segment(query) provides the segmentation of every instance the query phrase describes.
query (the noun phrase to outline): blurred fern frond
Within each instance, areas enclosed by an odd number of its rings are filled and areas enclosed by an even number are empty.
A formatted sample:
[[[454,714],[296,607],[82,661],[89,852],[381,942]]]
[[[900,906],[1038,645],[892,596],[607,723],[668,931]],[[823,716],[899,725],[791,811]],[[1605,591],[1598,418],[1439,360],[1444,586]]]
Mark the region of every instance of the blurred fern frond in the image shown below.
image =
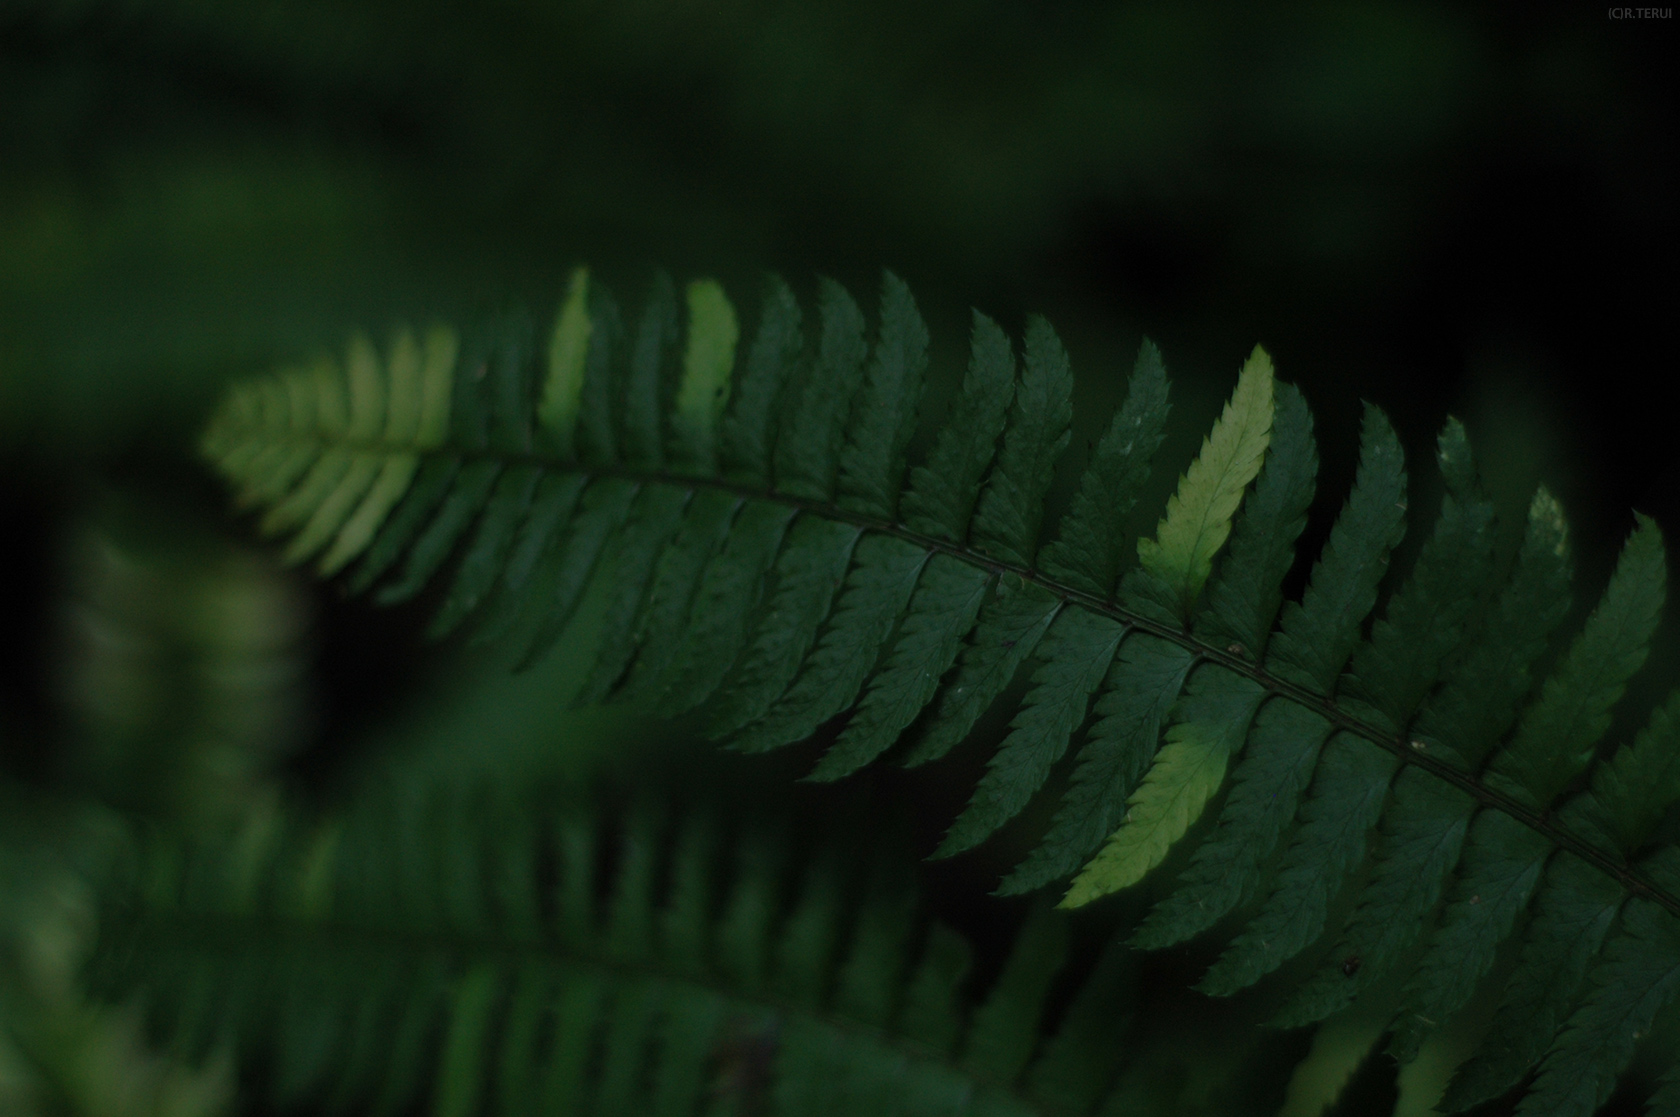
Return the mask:
[[[1127,1062],[1120,1042],[1129,1030],[1130,969],[1117,949],[1081,982],[1053,1022],[1045,1014],[1053,989],[1065,993],[1066,917],[1040,905],[1029,917],[1000,973],[975,988],[968,941],[921,913],[913,888],[887,861],[862,874],[833,848],[790,857],[788,836],[725,826],[704,812],[679,821],[646,809],[614,819],[521,797],[434,790],[353,814],[344,824],[307,828],[269,819],[231,847],[150,843],[130,889],[109,891],[91,980],[108,995],[142,997],[157,1027],[191,1057],[232,1046],[266,1078],[281,1108],[320,1104],[335,1112],[403,1113],[423,1098],[437,1115],[497,1113],[880,1115],[1095,1113]]]
[[[311,701],[306,651],[311,617],[304,585],[269,558],[171,520],[167,503],[132,492],[112,492],[73,532],[67,554],[56,673],[58,697],[71,735],[63,768],[110,803],[212,825],[226,824],[270,791],[266,784],[276,764],[307,735]]]

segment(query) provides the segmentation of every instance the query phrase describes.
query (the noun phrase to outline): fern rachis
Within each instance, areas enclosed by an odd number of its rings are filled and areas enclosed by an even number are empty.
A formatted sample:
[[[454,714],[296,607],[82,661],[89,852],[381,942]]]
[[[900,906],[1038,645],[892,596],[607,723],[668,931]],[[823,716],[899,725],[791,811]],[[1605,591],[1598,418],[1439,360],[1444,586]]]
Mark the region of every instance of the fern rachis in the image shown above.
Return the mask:
[[[1042,319],[1029,323],[1021,368],[1003,331],[978,314],[963,392],[923,464],[906,463],[929,339],[906,287],[888,276],[874,344],[851,297],[825,281],[812,351],[805,351],[797,301],[777,283],[738,370],[736,317],[714,284],[690,285],[685,347],[676,291],[663,282],[630,332],[607,295],[578,273],[541,362],[528,335],[493,329],[454,356],[450,335],[397,343],[382,370],[358,342],[345,366],[237,389],[207,435],[206,450],[277,530],[293,530],[292,558],[320,555],[324,573],[360,557],[351,584],[365,588],[402,563],[381,599],[410,597],[459,551],[438,630],[479,614],[490,632],[516,632],[528,661],[557,636],[593,579],[609,600],[603,649],[589,694],[625,693],[668,713],[694,708],[744,750],[782,746],[853,710],[815,775],[835,779],[871,762],[912,729],[907,761],[934,760],[960,741],[1023,668],[1030,683],[1008,733],[940,853],[974,847],[1016,816],[1073,749],[1070,784],[1044,842],[1004,884],[1021,891],[1077,874],[1067,900],[1078,904],[1138,881],[1182,838],[1224,785],[1232,788],[1180,883],[1139,932],[1156,947],[1202,932],[1252,898],[1257,907],[1203,987],[1231,993],[1319,939],[1331,896],[1362,864],[1371,866],[1333,955],[1284,1012],[1289,1023],[1318,1021],[1391,972],[1420,943],[1428,982],[1410,989],[1394,1049],[1409,1057],[1434,1014],[1457,1008],[1513,932],[1525,936],[1508,1003],[1522,1006],[1533,966],[1556,952],[1546,912],[1578,906],[1581,887],[1603,889],[1600,942],[1576,961],[1598,976],[1555,997],[1549,1018],[1501,1016],[1525,1059],[1470,1064],[1483,1098],[1513,1085],[1554,1039],[1529,1106],[1559,1105],[1572,1043],[1604,1018],[1631,940],[1650,945],[1680,975],[1680,953],[1665,953],[1680,902],[1659,820],[1680,796],[1667,715],[1610,760],[1595,760],[1610,708],[1643,658],[1665,590],[1660,533],[1641,518],[1602,602],[1552,674],[1535,689],[1529,675],[1567,604],[1568,540],[1556,501],[1538,493],[1517,558],[1502,569],[1463,428],[1449,421],[1438,447],[1447,496],[1413,569],[1372,621],[1389,552],[1403,530],[1406,483],[1397,441],[1379,411],[1366,412],[1358,477],[1299,603],[1280,599],[1317,474],[1309,413],[1258,348],[1153,535],[1129,546],[1117,524],[1135,501],[1167,418],[1166,377],[1157,351],[1145,343],[1127,397],[1048,543],[1039,522],[1053,466],[1067,443],[1072,377],[1062,345]]]

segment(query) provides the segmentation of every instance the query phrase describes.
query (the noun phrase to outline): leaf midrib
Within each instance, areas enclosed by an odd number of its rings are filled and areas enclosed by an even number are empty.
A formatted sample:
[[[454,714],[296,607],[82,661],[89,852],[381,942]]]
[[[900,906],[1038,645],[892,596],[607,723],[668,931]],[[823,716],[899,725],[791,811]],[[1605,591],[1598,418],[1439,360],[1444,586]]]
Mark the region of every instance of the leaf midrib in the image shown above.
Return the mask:
[[[719,477],[638,468],[560,461],[537,453],[401,446],[379,441],[363,442],[301,434],[276,440],[316,441],[362,453],[449,453],[464,460],[494,459],[505,463],[532,464],[562,472],[723,491],[747,499],[774,502],[901,539],[999,574],[1012,574],[1056,596],[1183,647],[1201,660],[1217,663],[1252,680],[1274,694],[1284,696],[1322,716],[1332,724],[1465,791],[1483,806],[1501,811],[1616,880],[1628,892],[1656,903],[1680,919],[1680,899],[1617,858],[1554,822],[1549,812],[1536,812],[1514,798],[1485,785],[1480,779],[1410,746],[1403,736],[1387,734],[1344,710],[1334,700],[1266,672],[1260,665],[1196,639],[1192,634],[1127,610],[1111,599],[1106,600],[1060,582],[1032,568],[1002,561],[958,544],[832,504],[763,489]]]

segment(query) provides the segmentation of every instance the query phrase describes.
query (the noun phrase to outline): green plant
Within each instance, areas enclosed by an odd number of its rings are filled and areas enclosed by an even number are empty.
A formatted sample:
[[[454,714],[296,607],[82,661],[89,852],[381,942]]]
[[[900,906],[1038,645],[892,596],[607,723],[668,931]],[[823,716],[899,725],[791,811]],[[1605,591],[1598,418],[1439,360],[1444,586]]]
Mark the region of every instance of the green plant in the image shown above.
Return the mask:
[[[135,486],[112,485],[68,519],[54,601],[55,638],[37,651],[53,684],[56,717],[24,734],[12,724],[0,736],[13,766],[0,779],[0,1111],[12,1117],[203,1117],[229,1112],[235,1091],[231,1063],[221,1058],[189,1068],[144,1042],[140,1006],[94,1004],[77,979],[96,932],[93,882],[119,831],[114,809],[164,820],[202,834],[222,831],[278,795],[272,776],[308,700],[303,637],[308,615],[303,585],[260,552],[232,545],[181,516],[177,504]],[[35,772],[15,762],[19,754],[39,756]]]
[[[735,313],[715,283],[689,285],[684,316],[674,286],[662,280],[630,330],[610,297],[579,271],[546,343],[517,321],[468,337],[400,334],[384,359],[359,338],[345,358],[235,389],[209,429],[204,448],[273,533],[292,533],[289,552],[393,602],[414,596],[455,557],[432,631],[442,636],[472,616],[486,638],[514,638],[527,664],[553,644],[587,594],[597,594],[605,620],[585,700],[613,696],[698,715],[711,732],[750,752],[801,741],[851,711],[812,776],[844,777],[905,741],[906,763],[943,757],[996,701],[1013,703],[1012,726],[938,854],[970,850],[1016,817],[1063,764],[1069,777],[1045,836],[1001,888],[1022,893],[1073,877],[1063,903],[1073,907],[1138,883],[1202,824],[1178,882],[1135,931],[1138,946],[1167,947],[1239,913],[1235,936],[1201,988],[1230,995],[1320,943],[1276,1019],[1287,1026],[1324,1020],[1361,998],[1391,999],[1390,1051],[1404,1062],[1507,956],[1501,1007],[1443,1103],[1458,1110],[1511,1091],[1538,1065],[1519,1113],[1589,1113],[1602,1103],[1680,981],[1680,858],[1671,809],[1680,796],[1679,706],[1670,701],[1630,745],[1602,750],[1611,709],[1644,659],[1664,595],[1665,563],[1657,525],[1640,518],[1599,605],[1546,672],[1538,669],[1569,606],[1569,542],[1560,506],[1540,490],[1514,554],[1501,554],[1462,426],[1450,421],[1439,438],[1442,506],[1407,578],[1378,606],[1389,555],[1406,527],[1407,484],[1397,437],[1376,408],[1365,412],[1358,477],[1298,602],[1282,594],[1314,492],[1316,458],[1307,406],[1258,348],[1154,531],[1132,542],[1124,528],[1167,424],[1167,383],[1159,352],[1145,342],[1126,396],[1048,544],[1039,544],[1045,495],[1068,439],[1072,375],[1059,339],[1042,319],[1028,322],[1020,373],[1008,336],[979,314],[963,389],[925,460],[909,469],[928,334],[903,282],[886,277],[874,345],[858,307],[837,284],[821,285],[815,345],[805,345],[797,301],[776,282],[741,362]],[[1030,686],[1018,701],[1005,693],[1031,657]],[[1651,1104],[1673,1111],[1673,1073]]]
[[[1130,1033],[1132,966],[1118,947],[1077,978],[1052,1034],[1040,1044],[1048,995],[1067,984],[1068,926],[1043,904],[1029,914],[1004,966],[974,991],[969,942],[921,910],[901,858],[886,854],[869,870],[835,848],[796,842],[788,828],[731,827],[704,809],[677,820],[647,807],[599,815],[551,789],[475,793],[409,786],[332,824],[310,828],[270,815],[229,846],[150,842],[131,891],[108,889],[107,939],[94,980],[139,992],[186,1051],[200,1056],[235,1038],[267,1073],[278,1105],[326,1097],[328,1111],[400,1113],[428,1094],[435,1112],[662,1114],[1075,1113],[1118,1104],[1128,1087],[1117,1052]]]

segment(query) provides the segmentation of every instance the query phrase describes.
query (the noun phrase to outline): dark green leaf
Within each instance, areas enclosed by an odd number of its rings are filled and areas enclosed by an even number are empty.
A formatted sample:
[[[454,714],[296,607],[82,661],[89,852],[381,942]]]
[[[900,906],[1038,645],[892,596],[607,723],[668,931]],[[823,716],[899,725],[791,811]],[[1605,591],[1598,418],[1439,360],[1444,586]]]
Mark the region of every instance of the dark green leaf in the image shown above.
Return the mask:
[[[789,387],[792,408],[785,416],[774,447],[775,487],[786,494],[824,502],[832,498],[842,439],[862,375],[867,349],[864,318],[849,294],[835,282],[825,279],[820,283],[819,302],[821,337],[815,362],[800,367],[800,375]]]
[[[1680,1117],[1680,1063],[1675,1063],[1661,1078],[1657,1092],[1649,1100],[1646,1117]]]
[[[1373,624],[1371,638],[1354,651],[1350,677],[1344,684],[1351,694],[1373,706],[1388,722],[1379,728],[1395,731],[1405,725],[1437,678],[1444,662],[1460,643],[1492,576],[1493,509],[1478,487],[1464,430],[1456,420],[1450,420],[1439,439],[1438,459],[1448,487],[1434,532],[1424,546],[1409,580],[1389,601],[1383,616]]]
[[[1127,945],[1116,939],[1104,950],[1095,967],[1060,1020],[1057,1029],[1029,1070],[1025,1088],[1029,1096],[1049,1106],[1052,1113],[1088,1113],[1109,1085],[1116,1069],[1114,1056],[1131,1025],[1136,1008],[1136,967]]]
[[[843,777],[870,762],[891,746],[929,702],[947,670],[954,664],[963,641],[972,628],[991,581],[989,572],[942,554],[935,554],[924,569],[895,643],[844,731],[812,773],[811,779],[828,780]]]
[[[451,382],[451,401],[449,421],[449,445],[468,456],[481,454],[488,448],[489,418],[485,393],[485,383],[490,371],[494,348],[493,327],[485,326],[462,340],[460,359]]]
[[[595,662],[578,695],[578,702],[589,705],[600,701],[616,686],[637,649],[638,619],[660,555],[678,528],[692,497],[691,490],[670,485],[656,484],[643,487],[637,495],[621,531],[613,542],[608,595],[601,625],[602,638]]]
[[[588,293],[590,328],[577,427],[577,441],[581,460],[596,464],[616,463],[619,459],[620,441],[618,433],[623,411],[621,372],[625,359],[625,332],[620,311],[612,296],[598,283],[591,282]]]
[[[761,751],[801,740],[852,703],[875,664],[879,649],[907,604],[929,552],[894,537],[869,534],[857,544],[853,564],[829,624],[792,687],[762,719],[744,729],[733,743],[742,751]]]
[[[486,406],[486,448],[495,453],[514,455],[528,454],[532,448],[535,353],[535,328],[527,312],[513,312],[493,324],[482,391]]]
[[[799,360],[802,348],[801,311],[790,289],[780,278],[772,277],[767,281],[760,323],[720,426],[719,455],[725,476],[759,487],[768,488],[770,481],[771,450],[774,443],[775,423],[786,386]]]
[[[1525,539],[1518,554],[1515,570],[1489,621],[1450,676],[1441,692],[1432,696],[1412,728],[1410,736],[1431,751],[1445,745],[1464,767],[1474,772],[1514,721],[1517,705],[1531,688],[1529,667],[1546,648],[1548,637],[1567,611],[1569,570],[1566,535],[1560,508],[1543,489],[1533,500]]]
[[[677,291],[670,277],[662,272],[657,275],[638,326],[624,383],[619,448],[625,462],[642,469],[656,469],[664,464],[663,415],[677,377],[679,336]]]
[[[1039,562],[1047,573],[1080,590],[1106,600],[1113,595],[1125,555],[1123,525],[1149,475],[1151,461],[1161,442],[1169,409],[1168,382],[1159,349],[1147,338],[1140,347],[1124,404],[1098,444],[1067,514],[1061,520],[1058,539],[1046,546]]]
[[[1227,996],[1254,983],[1312,943],[1324,928],[1331,900],[1345,879],[1364,858],[1368,834],[1377,821],[1399,762],[1393,755],[1349,735],[1337,734],[1325,747],[1300,821],[1263,905],[1197,986],[1212,996]]]
[[[835,1009],[858,1022],[875,1027],[885,1027],[894,1016],[907,968],[907,947],[913,920],[914,895],[907,882],[890,873],[877,876],[859,911],[847,953],[837,975],[834,1001]]]
[[[1133,633],[1122,644],[1094,707],[1098,718],[1078,756],[1072,779],[1045,838],[1004,882],[999,891],[1004,894],[1024,893],[1074,873],[1120,824],[1127,799],[1136,788],[1155,753],[1168,712],[1176,702],[1195,659],[1194,653],[1176,644],[1142,633]]]
[[[796,901],[786,920],[777,943],[771,989],[779,996],[798,1006],[817,1008],[826,1002],[832,969],[839,947],[839,928],[843,909],[840,873],[831,856],[817,860],[806,872]]]
[[[349,588],[352,593],[363,593],[404,555],[451,490],[459,465],[459,459],[451,455],[441,455],[424,459],[403,500],[391,514],[349,580]]]
[[[529,595],[533,633],[526,642],[520,665],[528,666],[544,655],[564,630],[590,578],[608,538],[618,531],[627,516],[640,487],[632,482],[609,478],[592,483],[582,496],[581,505],[562,543],[545,554],[533,574]]]
[[[1401,1013],[1394,1026],[1389,1052],[1404,1063],[1415,1057],[1424,1036],[1464,1006],[1495,960],[1496,953],[1530,900],[1553,848],[1543,836],[1498,811],[1482,811],[1473,821],[1458,879],[1428,949],[1409,980]]]
[[[733,493],[701,489],[690,502],[677,533],[660,556],[636,622],[637,655],[623,693],[627,701],[650,700],[666,682],[665,673],[681,646],[675,635],[683,631],[703,572],[711,558],[721,550],[743,501]]]
[[[1606,945],[1602,959],[1589,974],[1587,997],[1571,1017],[1542,1065],[1535,1082],[1518,1109],[1519,1117],[1586,1117],[1607,1101],[1619,1075],[1631,1060],[1636,1044],[1649,1033],[1656,1014],[1680,992],[1680,919],[1651,901],[1635,898],[1627,903],[1618,933]]]
[[[714,1070],[714,1050],[735,1009],[711,990],[688,987],[667,987],[665,1012],[654,1057],[652,1099],[648,1112],[655,1117],[689,1117],[710,1092]]]
[[[1456,1112],[1499,1096],[1518,1083],[1544,1054],[1571,1008],[1590,961],[1597,953],[1625,897],[1617,883],[1567,852],[1553,859],[1544,876],[1518,959],[1491,1027],[1476,1054],[1457,1071],[1440,1105],[1444,1112]]]
[[[714,955],[720,972],[748,994],[758,994],[768,982],[775,921],[781,905],[778,883],[785,857],[785,843],[777,842],[749,829],[744,833],[736,855],[737,868],[729,895],[718,916],[714,936]]]
[[[943,693],[938,707],[923,736],[906,758],[906,765],[917,765],[941,757],[966,736],[978,719],[1009,684],[1021,662],[1031,653],[1062,606],[1062,602],[1037,585],[1006,574],[997,581],[995,596],[983,606],[971,643],[963,649],[957,674]]]
[[[963,543],[983,476],[996,455],[998,438],[1014,391],[1015,363],[1009,339],[995,323],[975,310],[972,332],[970,364],[950,417],[941,430],[927,464],[913,469],[902,507],[904,522],[913,530],[955,543]]]
[[[1039,664],[1021,709],[1011,723],[1011,731],[991,760],[970,802],[949,831],[934,856],[948,856],[976,846],[1018,813],[1043,785],[1055,763],[1064,755],[1074,731],[1084,722],[1091,695],[1106,675],[1125,630],[1118,622],[1078,607],[1062,610],[1038,647]]]
[[[1378,585],[1386,571],[1389,553],[1404,532],[1406,483],[1401,447],[1390,425],[1379,410],[1367,404],[1363,423],[1361,455],[1354,487],[1314,568],[1300,604],[1289,602],[1283,606],[1280,629],[1268,650],[1266,661],[1269,672],[1325,695],[1331,691],[1359,636],[1361,624],[1376,602]]]
[[[1544,808],[1590,760],[1593,748],[1608,727],[1611,707],[1620,697],[1630,677],[1644,662],[1665,596],[1666,569],[1661,533],[1654,522],[1642,516],[1625,546],[1606,593],[1563,660],[1546,681],[1538,699],[1524,713],[1514,740],[1490,761],[1490,780],[1497,786]]]
[[[516,533],[525,519],[542,473],[538,466],[516,465],[505,471],[495,485],[471,543],[464,554],[448,595],[428,629],[428,636],[435,639],[445,636],[477,608],[501,576]]]
[[[794,679],[834,601],[862,532],[858,527],[810,516],[797,517],[772,571],[767,604],[758,619],[747,652],[714,702],[708,732],[722,737],[762,718]]]
[[[492,602],[486,607],[475,641],[488,642],[499,639],[528,608],[525,590],[540,561],[558,547],[558,536],[569,523],[588,482],[584,474],[543,475],[531,501],[530,510],[514,541]]]
[[[1664,705],[1653,711],[1648,723],[1631,746],[1623,746],[1609,761],[1594,768],[1588,808],[1593,824],[1626,854],[1636,851],[1654,835],[1668,808],[1680,799],[1680,692],[1674,693]]]
[[[967,940],[937,922],[929,928],[920,959],[905,989],[905,1002],[899,1025],[904,1034],[947,1058],[953,1053],[962,1029],[961,987],[972,967],[973,951]]]
[[[894,519],[903,479],[905,450],[915,429],[927,359],[928,331],[904,282],[888,271],[883,278],[879,337],[859,391],[840,452],[838,483],[840,506],[887,520]]]
[[[1388,973],[1424,930],[1428,914],[1440,898],[1444,884],[1459,858],[1476,803],[1467,793],[1416,768],[1407,768],[1394,783],[1394,802],[1384,815],[1382,831],[1375,851],[1373,872],[1330,960],[1295,993],[1276,1019],[1281,1026],[1296,1026],[1321,1019],[1346,1006],[1360,992]],[[1362,961],[1356,972],[1348,975],[1344,963],[1349,956]]]
[[[392,604],[408,600],[420,591],[454,548],[457,541],[483,509],[503,466],[496,460],[477,460],[462,466],[440,508],[432,515],[408,552],[403,572],[395,582],[384,587],[374,596],[379,604]]]
[[[1066,917],[1042,904],[1031,911],[998,978],[985,1002],[976,1011],[967,1036],[961,1063],[969,1072],[1001,1084],[1012,1084],[1026,1068],[1038,1039],[1050,984],[1063,965],[1068,950]]]
[[[1198,846],[1176,889],[1156,906],[1134,936],[1133,945],[1145,949],[1161,949],[1205,931],[1250,897],[1294,816],[1332,727],[1321,715],[1287,700],[1274,700],[1260,709],[1243,757],[1232,776],[1232,786],[1212,833]]]
[[[762,597],[765,579],[796,512],[787,506],[749,501],[736,518],[722,549],[712,555],[694,596],[689,623],[665,675],[670,681],[659,700],[660,707],[673,713],[687,711],[712,696],[745,646],[749,621]]]
[[[979,500],[972,528],[974,546],[1000,560],[1022,566],[1030,566],[1036,548],[1044,497],[1054,477],[1055,465],[1070,437],[1072,376],[1065,351],[1051,326],[1036,315],[1027,324],[1024,369],[1014,395],[998,458]]]

